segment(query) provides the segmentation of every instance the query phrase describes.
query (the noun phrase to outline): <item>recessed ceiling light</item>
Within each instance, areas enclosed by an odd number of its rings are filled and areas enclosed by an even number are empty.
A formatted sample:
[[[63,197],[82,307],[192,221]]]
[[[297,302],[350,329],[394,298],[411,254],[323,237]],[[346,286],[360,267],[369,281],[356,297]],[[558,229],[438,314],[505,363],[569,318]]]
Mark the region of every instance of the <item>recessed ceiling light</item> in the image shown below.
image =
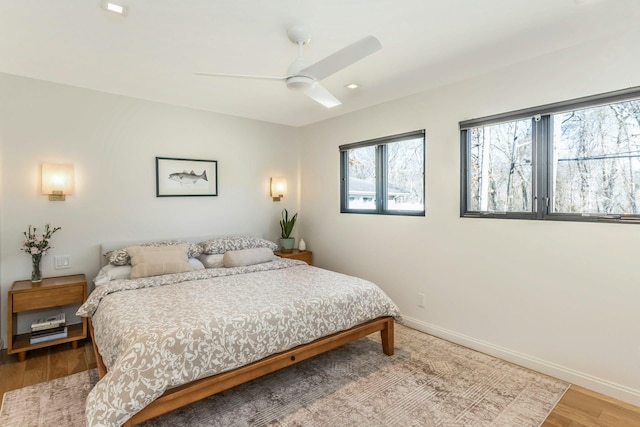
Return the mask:
[[[124,15],[125,10],[124,6],[109,2],[107,2],[106,5],[106,9],[109,11]]]
[[[351,89],[355,89],[359,87],[359,85],[355,83],[352,83],[345,85],[346,88]]]

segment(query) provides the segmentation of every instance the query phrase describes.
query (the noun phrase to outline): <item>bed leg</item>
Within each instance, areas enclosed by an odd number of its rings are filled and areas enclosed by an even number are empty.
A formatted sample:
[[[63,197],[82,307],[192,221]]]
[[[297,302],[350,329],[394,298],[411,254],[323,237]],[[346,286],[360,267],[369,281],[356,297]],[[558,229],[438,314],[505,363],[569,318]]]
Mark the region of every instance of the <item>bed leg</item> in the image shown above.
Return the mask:
[[[91,318],[89,318],[88,323],[88,327],[91,339],[93,352],[95,358],[99,376],[99,378],[103,378],[106,374],[107,370],[103,360],[98,350],[94,335],[94,331]]]
[[[394,355],[394,322],[393,318],[389,318],[386,322],[385,327],[380,331],[383,349],[384,354],[390,356]]]

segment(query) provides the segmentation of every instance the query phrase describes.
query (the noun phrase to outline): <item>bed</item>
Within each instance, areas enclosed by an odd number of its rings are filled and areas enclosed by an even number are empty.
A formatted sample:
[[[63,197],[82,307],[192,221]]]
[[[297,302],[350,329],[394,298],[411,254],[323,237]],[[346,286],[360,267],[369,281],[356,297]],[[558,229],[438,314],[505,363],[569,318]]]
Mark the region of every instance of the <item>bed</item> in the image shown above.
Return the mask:
[[[247,238],[243,244],[222,245],[225,254],[206,254],[236,260],[223,267],[197,268],[163,274],[121,276],[106,280],[99,273],[97,282],[101,282],[78,311],[79,315],[89,317],[90,329],[101,379],[87,397],[86,417],[88,426],[110,426],[133,425],[376,332],[381,333],[383,353],[393,355],[394,321],[401,319],[397,307],[379,287],[365,280],[310,266],[300,261],[273,257],[271,248],[245,247]],[[188,259],[186,245],[176,245],[174,252],[182,250]],[[132,254],[130,272],[138,267]]]

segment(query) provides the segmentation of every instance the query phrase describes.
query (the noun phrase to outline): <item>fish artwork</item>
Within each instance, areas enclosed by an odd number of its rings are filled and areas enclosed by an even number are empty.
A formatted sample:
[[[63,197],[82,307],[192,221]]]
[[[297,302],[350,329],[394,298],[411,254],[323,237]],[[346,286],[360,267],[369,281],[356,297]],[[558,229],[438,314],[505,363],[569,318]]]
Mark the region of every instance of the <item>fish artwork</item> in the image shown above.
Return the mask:
[[[177,173],[173,173],[169,175],[169,179],[179,182],[180,184],[184,184],[186,182],[191,182],[194,184],[200,179],[205,181],[209,181],[206,174],[206,170],[204,170],[202,174],[198,175],[193,171],[189,172],[185,171]]]

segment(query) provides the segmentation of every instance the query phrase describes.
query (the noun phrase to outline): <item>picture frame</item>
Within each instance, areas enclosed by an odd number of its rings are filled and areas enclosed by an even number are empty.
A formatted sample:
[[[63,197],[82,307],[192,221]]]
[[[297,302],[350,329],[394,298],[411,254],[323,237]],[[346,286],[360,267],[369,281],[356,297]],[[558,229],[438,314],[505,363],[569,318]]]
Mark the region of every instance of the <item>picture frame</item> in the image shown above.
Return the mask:
[[[214,196],[218,196],[218,168],[216,160],[189,159],[164,157],[156,157],[156,197]]]

